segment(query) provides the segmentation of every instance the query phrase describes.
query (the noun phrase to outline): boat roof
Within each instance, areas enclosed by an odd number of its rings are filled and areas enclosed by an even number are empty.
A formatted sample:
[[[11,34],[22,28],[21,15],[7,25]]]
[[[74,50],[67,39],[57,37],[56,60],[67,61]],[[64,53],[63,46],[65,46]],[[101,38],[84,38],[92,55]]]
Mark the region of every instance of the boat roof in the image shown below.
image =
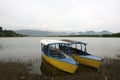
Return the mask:
[[[52,44],[71,44],[69,43],[64,41],[58,40],[52,40],[48,39],[44,39],[39,42],[45,45]]]
[[[68,42],[72,44],[82,44],[86,45],[88,44],[83,42],[71,40],[66,39],[62,39],[62,41]]]

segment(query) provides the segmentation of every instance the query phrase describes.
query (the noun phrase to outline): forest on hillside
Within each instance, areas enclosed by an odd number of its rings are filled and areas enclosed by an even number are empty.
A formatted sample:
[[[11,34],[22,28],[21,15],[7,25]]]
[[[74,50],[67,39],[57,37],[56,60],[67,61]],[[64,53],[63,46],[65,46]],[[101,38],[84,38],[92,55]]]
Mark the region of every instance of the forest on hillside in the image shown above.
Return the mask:
[[[1,28],[0,26],[0,37],[24,37],[26,35],[19,34],[11,30],[3,30],[2,26]]]

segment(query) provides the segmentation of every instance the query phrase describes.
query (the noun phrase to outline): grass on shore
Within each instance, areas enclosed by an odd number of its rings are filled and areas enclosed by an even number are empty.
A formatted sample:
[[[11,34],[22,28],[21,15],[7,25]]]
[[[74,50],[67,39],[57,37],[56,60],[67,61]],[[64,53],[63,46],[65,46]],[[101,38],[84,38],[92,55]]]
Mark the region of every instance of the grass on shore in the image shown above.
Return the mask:
[[[31,63],[27,63],[16,61],[18,62],[10,62],[0,61],[0,80],[118,80],[120,76],[120,59],[110,59],[106,58],[104,61],[103,65],[98,69],[95,69],[87,66],[81,65],[80,66],[78,70],[77,70],[75,74],[61,73],[64,74],[60,76],[60,74],[58,77],[57,70],[54,72],[54,76],[53,74],[49,75],[44,75],[32,74],[29,72],[30,70]],[[46,69],[42,68],[43,71],[46,71]],[[48,73],[47,71],[46,73]]]

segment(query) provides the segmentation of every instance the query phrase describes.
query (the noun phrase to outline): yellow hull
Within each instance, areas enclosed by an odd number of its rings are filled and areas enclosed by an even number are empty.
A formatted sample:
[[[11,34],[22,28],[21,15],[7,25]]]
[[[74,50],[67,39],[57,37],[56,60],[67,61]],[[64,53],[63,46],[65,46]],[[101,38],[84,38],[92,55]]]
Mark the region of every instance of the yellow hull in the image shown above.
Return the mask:
[[[89,67],[99,68],[102,63],[102,61],[91,59],[81,57],[77,55],[71,54],[71,55],[75,60],[84,65],[91,66]]]
[[[71,73],[73,73],[77,70],[78,66],[76,65],[70,64],[66,62],[61,61],[53,58],[49,57],[44,54],[42,54],[42,57],[49,63],[55,67],[61,70]]]

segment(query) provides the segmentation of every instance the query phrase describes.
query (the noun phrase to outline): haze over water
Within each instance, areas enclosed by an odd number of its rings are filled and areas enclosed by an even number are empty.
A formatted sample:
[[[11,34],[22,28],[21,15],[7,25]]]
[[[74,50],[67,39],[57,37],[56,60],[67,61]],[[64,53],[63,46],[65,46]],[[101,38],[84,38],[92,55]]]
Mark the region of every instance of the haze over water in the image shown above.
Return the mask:
[[[68,38],[62,37],[26,37],[22,38],[0,38],[0,59],[5,60],[5,59],[7,60],[11,59],[32,60],[37,59],[41,59],[40,42],[41,39],[70,39],[84,42],[88,44],[87,47],[87,52],[95,55],[101,57],[110,57],[115,58],[117,54],[120,54],[120,42],[119,44],[120,39],[118,38],[91,38],[83,37],[85,38],[77,37],[66,37]]]

